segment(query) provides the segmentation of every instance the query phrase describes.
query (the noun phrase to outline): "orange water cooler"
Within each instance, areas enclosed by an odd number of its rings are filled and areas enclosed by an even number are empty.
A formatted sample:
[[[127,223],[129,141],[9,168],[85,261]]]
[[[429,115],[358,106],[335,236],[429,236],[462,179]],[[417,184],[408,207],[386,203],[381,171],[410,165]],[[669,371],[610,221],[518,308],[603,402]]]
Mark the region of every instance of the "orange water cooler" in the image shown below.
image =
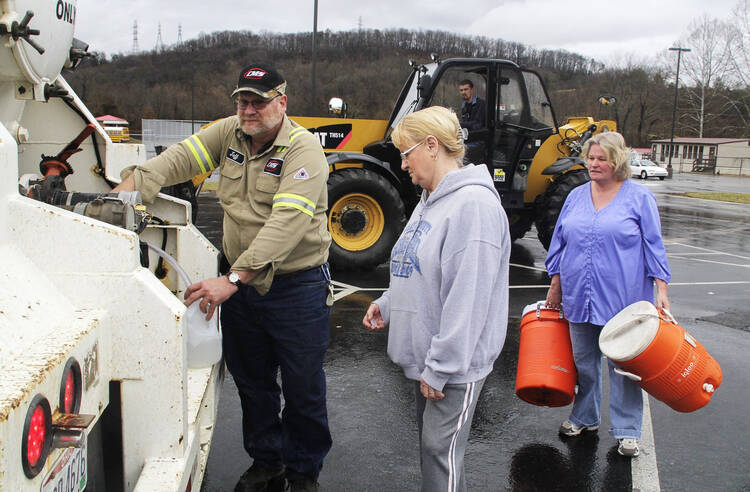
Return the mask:
[[[602,352],[620,368],[615,370],[629,377],[652,396],[680,412],[691,412],[706,405],[722,382],[722,372],[719,365],[700,343],[679,326],[667,311],[660,316],[655,306],[648,301],[640,301],[625,308],[607,323],[600,334],[599,343]]]
[[[516,382],[516,395],[526,402],[541,406],[558,407],[570,404],[574,400],[577,375],[573,359],[568,323],[561,311],[545,308],[545,300],[525,307],[523,311],[520,330],[520,341]]]

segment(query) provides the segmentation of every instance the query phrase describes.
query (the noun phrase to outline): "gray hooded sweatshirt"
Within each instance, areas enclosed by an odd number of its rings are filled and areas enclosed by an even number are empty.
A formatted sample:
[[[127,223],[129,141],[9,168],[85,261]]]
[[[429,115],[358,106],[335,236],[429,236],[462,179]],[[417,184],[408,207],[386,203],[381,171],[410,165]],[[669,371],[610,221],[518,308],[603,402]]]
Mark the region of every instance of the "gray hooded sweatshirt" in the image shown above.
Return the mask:
[[[421,377],[433,388],[440,390],[447,384],[469,383],[488,376],[504,344],[507,329],[510,238],[507,218],[486,166],[468,165],[445,176],[430,195],[425,191],[391,254],[389,289],[376,301],[384,320],[389,326],[388,356],[402,367],[407,378],[417,380]]]

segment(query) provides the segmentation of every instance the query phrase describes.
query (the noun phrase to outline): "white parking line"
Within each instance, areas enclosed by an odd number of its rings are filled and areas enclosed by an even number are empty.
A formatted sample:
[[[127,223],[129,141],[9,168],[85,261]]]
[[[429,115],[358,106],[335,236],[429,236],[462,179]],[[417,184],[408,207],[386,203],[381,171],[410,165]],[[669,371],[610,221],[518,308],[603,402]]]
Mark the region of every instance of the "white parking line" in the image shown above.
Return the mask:
[[[512,263],[509,263],[510,266],[519,268],[545,272],[547,271],[546,268],[537,267],[531,266]]]
[[[642,492],[660,492],[660,486],[657,461],[651,414],[649,402],[649,398],[646,392],[642,390],[643,398],[643,410],[642,433],[640,442],[641,452],[639,457],[631,460],[631,470],[632,490]]]
[[[722,256],[724,253],[706,252],[691,252],[687,253],[667,253],[668,258],[676,258],[683,259],[687,257],[688,259],[695,256]]]
[[[677,286],[685,286],[708,285],[725,285],[746,284],[750,284],[750,281],[716,281],[712,282],[708,281],[706,282],[670,282],[669,285],[670,287]]]
[[[727,266],[745,268],[750,268],[750,264],[739,264],[723,262],[713,260],[709,260],[697,258],[688,258],[692,261],[697,262],[717,264]]]
[[[750,260],[750,257],[739,255],[734,254],[711,249],[682,243],[669,241],[665,241],[665,245],[673,245],[700,250],[704,252],[715,253],[727,256],[734,257],[742,259]],[[716,230],[711,233],[715,234]]]

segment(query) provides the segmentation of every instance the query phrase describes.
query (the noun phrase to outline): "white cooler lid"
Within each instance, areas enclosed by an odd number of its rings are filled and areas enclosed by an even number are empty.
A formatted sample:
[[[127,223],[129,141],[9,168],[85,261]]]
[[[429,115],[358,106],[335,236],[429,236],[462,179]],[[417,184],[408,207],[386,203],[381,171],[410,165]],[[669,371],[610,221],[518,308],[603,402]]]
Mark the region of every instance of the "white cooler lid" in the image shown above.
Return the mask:
[[[653,341],[659,329],[660,321],[657,309],[653,304],[647,301],[639,301],[626,307],[611,319],[603,328],[599,337],[599,344],[601,352],[610,359],[616,362],[628,361],[642,353]]]

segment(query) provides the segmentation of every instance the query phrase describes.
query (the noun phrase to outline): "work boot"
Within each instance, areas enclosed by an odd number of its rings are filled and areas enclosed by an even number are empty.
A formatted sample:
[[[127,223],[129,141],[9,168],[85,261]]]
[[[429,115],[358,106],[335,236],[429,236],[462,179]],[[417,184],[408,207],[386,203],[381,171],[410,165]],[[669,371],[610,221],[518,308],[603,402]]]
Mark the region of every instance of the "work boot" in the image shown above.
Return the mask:
[[[284,469],[282,465],[272,466],[267,466],[260,464],[254,463],[251,467],[246,470],[240,478],[235,488],[235,492],[284,492]]]
[[[304,476],[297,476],[292,478],[288,478],[289,485],[292,492],[317,492],[319,489],[319,485],[316,480],[310,477]]]

